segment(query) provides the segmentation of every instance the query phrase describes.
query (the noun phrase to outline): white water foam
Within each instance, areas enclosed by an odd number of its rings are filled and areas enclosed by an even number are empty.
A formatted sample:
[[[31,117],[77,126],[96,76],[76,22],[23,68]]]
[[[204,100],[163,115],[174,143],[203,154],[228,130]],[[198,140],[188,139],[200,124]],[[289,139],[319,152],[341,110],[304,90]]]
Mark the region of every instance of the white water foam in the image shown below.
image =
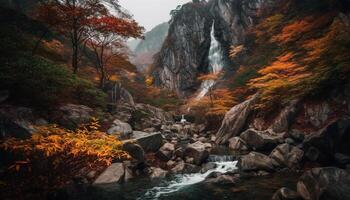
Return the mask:
[[[161,186],[154,187],[150,189],[146,192],[144,196],[143,196],[137,199],[139,200],[150,199],[157,199],[162,196],[168,194],[176,192],[188,186],[196,184],[201,182],[205,180],[207,176],[211,174],[213,172],[218,172],[223,173],[230,172],[238,168],[236,167],[237,161],[227,161],[225,162],[215,162],[216,166],[216,168],[209,170],[205,173],[186,174],[180,175],[176,175],[174,180],[169,182],[166,182],[165,185]]]

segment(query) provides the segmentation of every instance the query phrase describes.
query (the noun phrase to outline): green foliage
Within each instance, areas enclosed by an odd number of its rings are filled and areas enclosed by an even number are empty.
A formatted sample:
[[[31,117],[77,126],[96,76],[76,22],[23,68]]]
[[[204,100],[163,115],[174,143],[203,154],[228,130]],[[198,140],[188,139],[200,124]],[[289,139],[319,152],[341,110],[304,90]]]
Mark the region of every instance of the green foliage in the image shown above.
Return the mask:
[[[23,54],[15,60],[12,60],[0,66],[0,88],[9,90],[13,101],[41,107],[45,107],[71,100],[76,96],[83,103],[89,102],[96,105],[103,106],[105,95],[93,87],[93,84],[74,75],[67,69],[63,66],[57,66],[52,62],[40,57],[34,57],[30,55]]]

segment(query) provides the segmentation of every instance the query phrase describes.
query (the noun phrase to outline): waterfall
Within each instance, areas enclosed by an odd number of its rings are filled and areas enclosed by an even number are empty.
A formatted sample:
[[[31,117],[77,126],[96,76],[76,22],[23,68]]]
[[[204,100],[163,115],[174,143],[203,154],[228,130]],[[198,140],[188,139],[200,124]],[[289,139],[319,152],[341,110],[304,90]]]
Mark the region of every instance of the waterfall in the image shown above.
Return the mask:
[[[237,161],[222,161],[218,162],[214,162],[216,165],[216,167],[204,173],[186,174],[180,175],[176,175],[173,181],[163,183],[161,186],[154,187],[148,190],[142,197],[138,198],[140,200],[153,199],[151,200],[158,199],[162,196],[179,191],[180,190],[185,187],[199,183],[205,180],[207,176],[214,172],[224,173],[233,171],[238,168],[236,167]]]
[[[209,68],[211,73],[216,74],[220,73],[223,67],[223,60],[221,48],[219,43],[215,37],[215,31],[214,26],[215,22],[214,21],[211,30],[211,43],[209,51],[208,60],[209,58]],[[204,81],[203,81],[199,90],[199,92],[195,99],[199,100],[205,96],[208,93],[209,89],[215,85],[215,80],[206,80]]]

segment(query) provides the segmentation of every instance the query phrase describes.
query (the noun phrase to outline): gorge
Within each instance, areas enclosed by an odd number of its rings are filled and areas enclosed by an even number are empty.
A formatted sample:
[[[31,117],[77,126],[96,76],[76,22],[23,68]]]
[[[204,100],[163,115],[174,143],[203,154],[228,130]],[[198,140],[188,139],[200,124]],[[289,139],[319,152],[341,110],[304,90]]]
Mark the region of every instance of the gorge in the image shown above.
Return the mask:
[[[170,20],[160,19],[162,23],[147,32],[134,20],[133,16],[113,0],[61,1],[18,1],[0,0],[0,33],[2,44],[0,50],[0,199],[85,199],[89,200],[130,199],[170,199],[305,200],[350,200],[350,61],[350,1],[344,0],[192,0],[170,11]],[[145,6],[141,13],[156,14],[156,11],[143,2],[139,6]]]

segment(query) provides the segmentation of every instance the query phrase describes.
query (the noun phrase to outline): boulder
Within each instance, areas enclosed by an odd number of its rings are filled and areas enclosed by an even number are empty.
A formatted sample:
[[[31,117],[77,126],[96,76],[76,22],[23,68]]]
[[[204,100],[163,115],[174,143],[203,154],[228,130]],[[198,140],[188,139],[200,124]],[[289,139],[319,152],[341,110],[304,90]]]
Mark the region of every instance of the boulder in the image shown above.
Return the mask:
[[[142,147],[138,144],[134,142],[130,141],[125,141],[127,142],[124,142],[122,149],[127,152],[128,152],[130,156],[140,163],[144,162],[145,160],[145,153]]]
[[[127,123],[121,121],[117,119],[115,121],[114,119],[112,126],[108,129],[107,133],[113,135],[119,135],[117,136],[121,139],[128,138],[129,136],[133,131],[131,126]]]
[[[89,123],[91,119],[93,116],[93,109],[84,105],[68,104],[67,104],[60,107],[59,108],[56,114],[54,121],[56,121],[61,125],[65,127],[72,128],[78,127],[79,125]]]
[[[168,173],[167,171],[160,168],[158,168],[152,167],[152,168],[151,172],[152,171],[150,175],[150,178],[153,179],[164,178]]]
[[[272,198],[272,200],[302,200],[302,199],[298,193],[288,188],[284,187],[280,189],[275,192]]]
[[[346,200],[350,199],[350,177],[349,173],[344,170],[338,168],[330,167],[325,168],[314,168],[309,171],[305,172],[300,178],[297,184],[297,190],[304,200]]]
[[[187,146],[184,151],[184,156],[187,157],[192,157],[194,160],[194,164],[199,165],[200,165],[209,157],[209,153],[207,149],[206,148],[205,144],[199,141],[196,142],[188,145]]]
[[[125,171],[123,163],[114,163],[110,166],[100,175],[98,177],[94,182],[93,184],[96,185],[109,184],[113,184],[122,183],[124,179]]]
[[[229,140],[229,147],[231,150],[240,151],[247,151],[249,149],[245,141],[243,140],[239,137],[234,137],[230,139]]]
[[[284,168],[282,167],[287,167],[291,169],[296,169],[300,168],[300,163],[302,160],[304,153],[302,150],[296,147],[289,144],[282,144],[278,146],[271,152],[270,157],[272,160],[274,166]]]
[[[35,130],[35,126],[40,125],[44,125],[48,123],[44,120],[35,115],[34,111],[32,109],[25,107],[17,107],[10,105],[2,105],[0,108],[0,138],[3,137],[8,137],[27,138],[31,137],[31,135]]]
[[[261,132],[253,129],[249,129],[247,130],[241,134],[240,138],[244,141],[245,141],[248,146],[254,150],[265,151],[271,150],[284,140],[283,139],[282,136],[273,136],[271,135],[267,132]]]
[[[136,142],[142,147],[145,152],[156,152],[159,150],[163,143],[163,139],[162,135],[158,132],[156,133],[149,134],[147,133],[139,134],[138,137],[135,138]]]
[[[251,152],[247,155],[241,156],[238,160],[237,167],[242,171],[247,171],[245,172],[253,171],[257,171],[261,170],[270,172],[274,171],[274,167],[271,158],[263,154],[256,152]]]
[[[332,111],[329,104],[326,102],[321,102],[323,103],[315,104],[304,104],[304,108],[305,112],[304,111],[305,118],[304,116],[305,123],[309,123],[310,124],[314,127],[316,128],[320,128],[323,127],[328,120],[330,116],[332,113]]]
[[[290,137],[296,141],[299,142],[303,142],[305,137],[305,134],[302,132],[298,130],[294,129],[290,130],[288,133],[289,137]]]
[[[216,135],[216,143],[219,144],[227,144],[229,139],[240,134],[243,128],[246,124],[246,121],[248,117],[252,110],[252,107],[255,103],[258,97],[258,94],[254,95],[254,96],[247,100],[242,103],[235,106],[229,111],[226,114],[219,130]]]
[[[350,144],[350,138],[348,133],[350,132],[350,118],[346,118],[344,119],[340,119],[330,124],[323,129],[317,132],[312,133],[306,136],[303,145],[304,150],[308,159],[312,161],[315,161],[325,165],[334,162],[334,154],[339,153],[349,156],[350,154],[350,149],[348,144]]]
[[[196,165],[188,164],[190,163],[185,163],[184,161],[180,161],[179,163],[175,165],[176,166],[171,169],[172,174],[173,173],[176,174],[181,173],[186,174],[199,173],[197,172],[201,171],[201,167]]]
[[[159,150],[156,154],[157,157],[163,161],[169,161],[172,157],[175,150],[175,148],[174,144],[169,143],[165,143]]]

